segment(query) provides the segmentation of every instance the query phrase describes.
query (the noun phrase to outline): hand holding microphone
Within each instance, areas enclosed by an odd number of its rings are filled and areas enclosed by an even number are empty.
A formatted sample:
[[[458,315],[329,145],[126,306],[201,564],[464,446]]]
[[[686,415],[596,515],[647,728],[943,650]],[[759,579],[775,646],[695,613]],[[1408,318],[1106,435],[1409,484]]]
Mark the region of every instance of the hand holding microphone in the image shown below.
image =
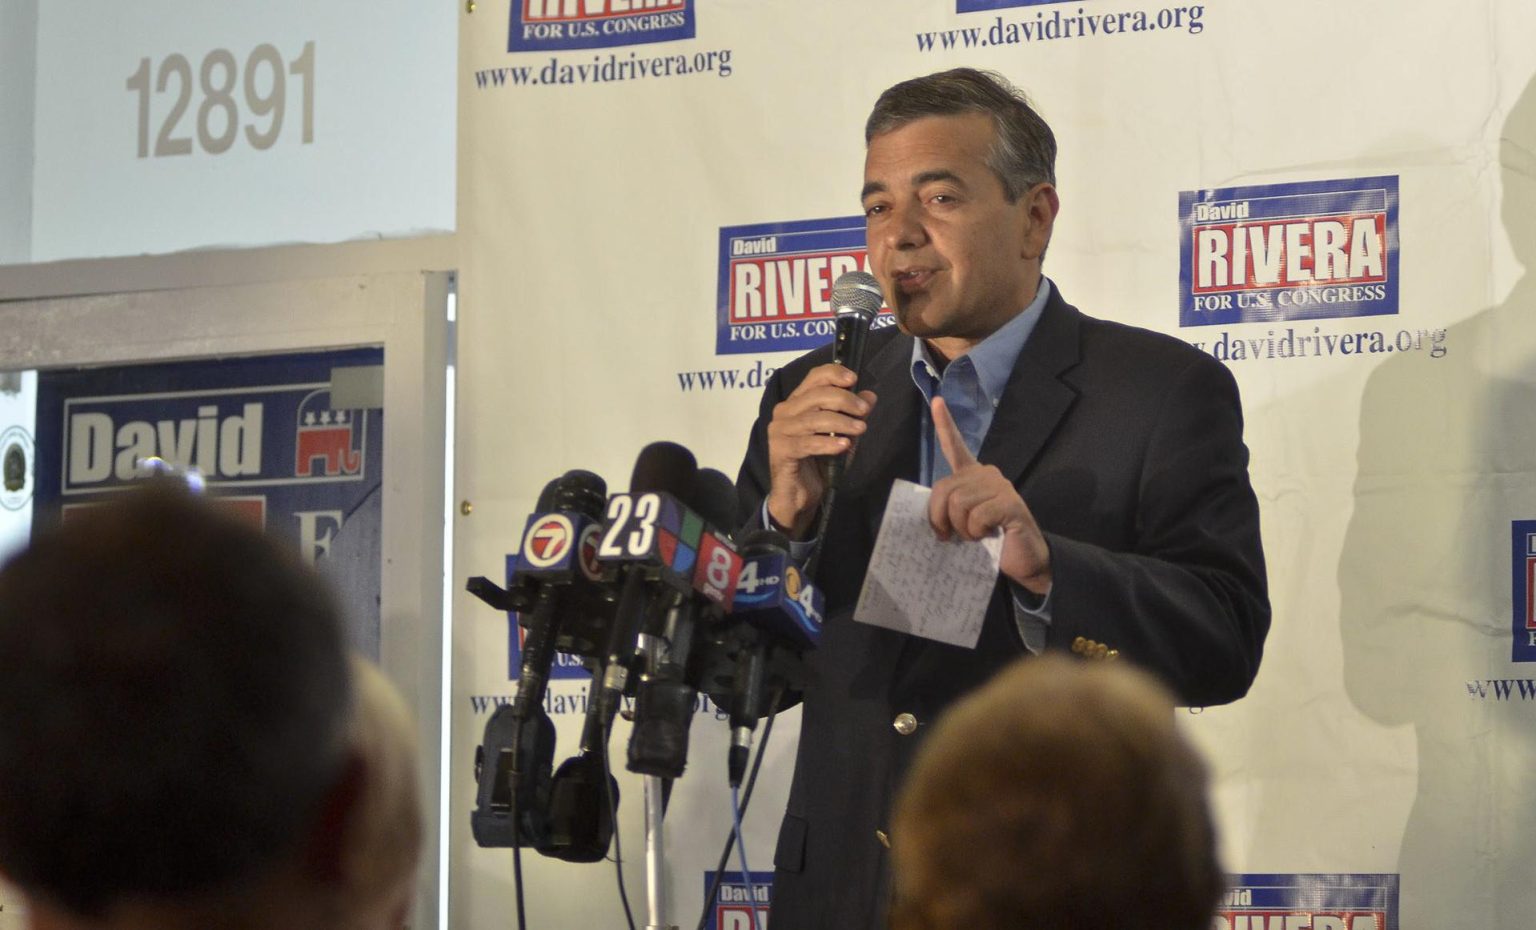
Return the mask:
[[[868,326],[884,301],[874,277],[864,272],[849,272],[839,276],[833,287],[833,304],[838,316],[833,361],[812,370],[785,401],[776,406],[768,431],[771,484],[767,508],[774,524],[794,539],[806,539],[829,488],[834,488],[856,439],[866,431],[866,419],[878,400],[872,391],[855,391]]]

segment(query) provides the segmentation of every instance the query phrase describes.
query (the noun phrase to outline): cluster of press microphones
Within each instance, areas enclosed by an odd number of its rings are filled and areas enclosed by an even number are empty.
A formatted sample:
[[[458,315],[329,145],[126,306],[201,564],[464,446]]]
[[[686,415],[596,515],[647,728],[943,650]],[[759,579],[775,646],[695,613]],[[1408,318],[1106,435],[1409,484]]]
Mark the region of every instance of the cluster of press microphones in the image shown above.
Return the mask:
[[[479,802],[472,821],[481,846],[521,846],[572,861],[596,861],[605,855],[613,832],[607,792],[615,790],[603,760],[609,733],[625,697],[633,697],[633,722],[627,756],[630,771],[667,778],[680,777],[687,763],[689,732],[701,690],[728,710],[732,732],[727,771],[733,786],[740,783],[752,737],[770,685],[791,689],[802,684],[801,655],[820,639],[823,596],[799,574],[781,534],[765,530],[749,533],[738,543],[720,527],[733,525],[737,499],[730,479],[714,469],[699,469],[688,449],[666,442],[646,446],[637,459],[629,492],[609,496],[600,476],[576,469],[548,483],[526,528],[508,589],[474,578],[469,588],[494,606],[516,612],[523,631],[522,664],[513,702],[498,709],[487,724],[479,758]],[[553,770],[555,732],[543,700],[556,651],[578,657],[593,673],[578,753]]]
[[[470,578],[469,590],[498,609],[514,612],[523,634],[522,663],[513,700],[490,717],[476,759],[478,798],[471,824],[479,846],[528,848],[566,861],[593,862],[605,857],[613,834],[617,789],[607,764],[608,735],[626,697],[634,700],[626,767],[640,774],[675,780],[687,765],[689,731],[701,691],[728,712],[731,731],[727,769],[731,788],[742,782],[757,721],[774,709],[767,698],[805,685],[804,653],[819,643],[824,598],[791,558],[788,539],[771,529],[746,532],[738,539],[722,528],[736,526],[737,496],[733,482],[718,470],[698,467],[693,454],[674,442],[657,442],[639,452],[628,492],[608,495],[604,479],[588,471],[572,470],[547,483],[526,526],[507,590],[483,578]],[[555,652],[576,656],[592,675],[578,752],[554,768],[555,730],[543,704]],[[851,272],[840,277],[832,290],[837,317],[834,359],[857,370],[865,331],[882,302],[878,287],[867,273]]]

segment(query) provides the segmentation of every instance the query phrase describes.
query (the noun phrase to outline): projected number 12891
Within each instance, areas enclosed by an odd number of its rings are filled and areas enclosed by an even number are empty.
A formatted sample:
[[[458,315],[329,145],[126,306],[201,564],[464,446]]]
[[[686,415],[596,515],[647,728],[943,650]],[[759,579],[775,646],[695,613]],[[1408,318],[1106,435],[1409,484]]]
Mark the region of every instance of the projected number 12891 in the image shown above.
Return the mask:
[[[242,108],[252,118],[243,126],[245,139],[254,149],[265,150],[277,143],[285,125],[290,75],[298,81],[297,97],[301,103],[301,143],[309,144],[314,139],[315,43],[310,40],[295,59],[285,62],[279,49],[266,42],[255,47],[242,65],[229,49],[215,48],[201,60],[195,87],[191,63],[180,53],[168,55],[155,68],[149,56],[141,59],[139,67],[126,81],[127,90],[138,92],[137,157],[142,158],[192,154],[194,129],[198,148],[215,156],[230,150],[242,133]],[[151,148],[151,78],[154,74],[153,95],[166,95],[172,98],[158,125],[158,130]],[[194,101],[197,105],[191,127],[183,124]]]

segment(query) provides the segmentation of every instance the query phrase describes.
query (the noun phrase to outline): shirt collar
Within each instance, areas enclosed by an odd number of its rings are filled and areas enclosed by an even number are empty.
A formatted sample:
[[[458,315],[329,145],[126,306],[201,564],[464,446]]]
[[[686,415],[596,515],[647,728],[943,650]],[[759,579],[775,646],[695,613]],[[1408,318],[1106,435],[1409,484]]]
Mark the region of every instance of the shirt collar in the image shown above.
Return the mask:
[[[981,388],[994,408],[999,402],[1019,355],[1040,318],[1051,291],[1051,282],[1042,275],[1035,297],[1025,309],[967,352],[962,358],[969,359]],[[914,339],[911,366],[914,381],[925,398],[930,399],[930,378],[936,378],[938,370],[923,339]]]

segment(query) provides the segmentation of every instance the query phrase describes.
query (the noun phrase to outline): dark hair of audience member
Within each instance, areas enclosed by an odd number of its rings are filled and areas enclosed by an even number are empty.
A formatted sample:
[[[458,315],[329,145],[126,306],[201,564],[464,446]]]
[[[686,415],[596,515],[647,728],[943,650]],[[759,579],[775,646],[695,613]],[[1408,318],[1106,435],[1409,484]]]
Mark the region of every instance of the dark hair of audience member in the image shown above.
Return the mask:
[[[351,677],[337,610],[328,591],[293,551],[215,504],[159,480],[109,504],[74,510],[0,570],[0,837],[0,870],[25,890],[83,916],[100,914],[126,897],[170,898],[234,887],[298,847],[345,764]]]

